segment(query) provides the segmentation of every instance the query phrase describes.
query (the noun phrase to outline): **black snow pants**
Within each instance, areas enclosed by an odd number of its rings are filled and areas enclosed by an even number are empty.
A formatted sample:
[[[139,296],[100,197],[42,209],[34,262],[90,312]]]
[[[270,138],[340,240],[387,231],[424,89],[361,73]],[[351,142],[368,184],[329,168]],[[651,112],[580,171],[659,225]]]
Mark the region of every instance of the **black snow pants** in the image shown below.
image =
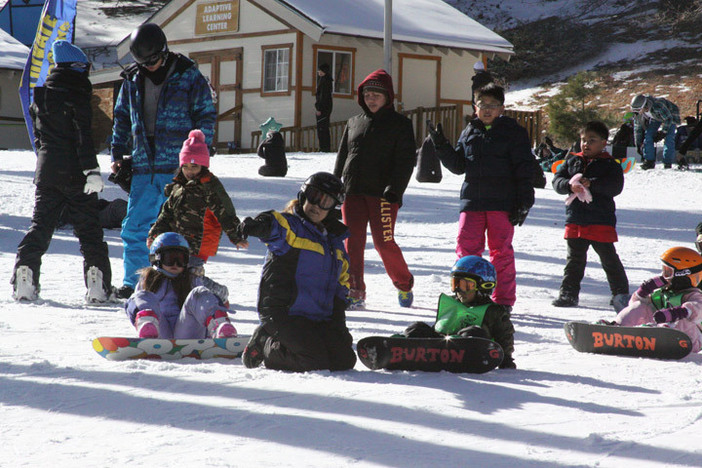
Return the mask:
[[[97,194],[84,194],[82,186],[61,187],[41,185],[36,187],[35,196],[35,205],[30,229],[19,244],[14,270],[23,265],[29,266],[33,272],[33,280],[35,285],[39,285],[41,261],[42,256],[48,249],[53,235],[64,207],[69,211],[69,215],[73,223],[74,235],[79,239],[80,249],[84,259],[83,265],[84,277],[91,266],[97,266],[103,274],[103,283],[105,290],[109,291],[111,284],[111,269],[107,245],[103,239],[103,230],[100,225]]]
[[[333,371],[350,369],[354,367],[356,360],[356,356],[352,347],[352,337],[345,324],[328,321],[313,321],[303,317],[292,316],[280,324],[270,323],[266,324],[266,330],[273,336],[265,343],[264,350],[265,364],[268,369],[285,370],[299,372],[328,369]]]

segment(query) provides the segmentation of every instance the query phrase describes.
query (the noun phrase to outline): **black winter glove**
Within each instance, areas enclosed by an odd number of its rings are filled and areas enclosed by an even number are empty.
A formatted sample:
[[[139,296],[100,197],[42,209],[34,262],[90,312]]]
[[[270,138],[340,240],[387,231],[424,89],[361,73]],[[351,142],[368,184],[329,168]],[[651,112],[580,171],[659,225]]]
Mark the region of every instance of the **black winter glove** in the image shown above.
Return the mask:
[[[658,142],[663,140],[666,136],[666,133],[662,131],[658,131],[654,137],[654,142]]]
[[[517,206],[509,214],[509,222],[514,226],[522,226],[527,217],[529,212],[529,208],[525,207],[521,207]]]
[[[429,135],[436,149],[437,147],[449,144],[448,140],[443,133],[443,128],[441,123],[438,123],[435,128],[431,120],[427,120],[426,124],[428,129]]]
[[[239,237],[246,240],[249,236],[260,237],[267,237],[270,233],[270,219],[264,219],[260,216],[255,219],[247,217],[242,221],[238,228]]]
[[[383,194],[383,198],[389,202],[392,203],[397,203],[399,202],[399,198],[397,194],[388,188],[386,188]]]

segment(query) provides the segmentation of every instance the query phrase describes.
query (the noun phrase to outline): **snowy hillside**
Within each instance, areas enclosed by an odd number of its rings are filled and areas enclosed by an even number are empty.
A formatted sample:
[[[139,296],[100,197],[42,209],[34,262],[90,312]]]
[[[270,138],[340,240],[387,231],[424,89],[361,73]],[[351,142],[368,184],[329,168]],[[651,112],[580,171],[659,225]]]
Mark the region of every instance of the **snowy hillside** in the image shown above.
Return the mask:
[[[514,467],[702,467],[702,449],[697,441],[702,430],[702,355],[671,362],[579,354],[569,346],[563,332],[564,321],[613,318],[605,276],[593,253],[586,272],[580,309],[554,309],[550,304],[561,278],[565,255],[563,198],[548,188],[537,191],[537,202],[524,226],[516,229],[515,243],[518,277],[518,299],[513,315],[516,332],[516,371],[494,371],[480,376],[369,371],[359,362],[352,371],[295,374],[243,367],[240,361],[110,363],[91,349],[92,337],[135,334],[119,307],[87,307],[82,304],[81,260],[76,239],[67,231],[57,232],[42,265],[42,304],[16,304],[11,298],[9,281],[17,245],[29,225],[33,204],[34,155],[28,152],[0,152],[0,326],[0,467],[144,466],[291,467],[427,467],[431,466]],[[415,320],[432,321],[439,292],[446,292],[457,230],[457,199],[461,178],[445,173],[441,185],[411,182],[397,224],[397,239],[416,278],[414,308],[401,309],[378,257],[369,242],[367,256],[368,310],[349,312],[348,321],[355,342],[367,335],[396,333]],[[702,220],[699,204],[700,173],[657,170],[634,170],[626,176],[625,192],[617,198],[620,240],[617,246],[633,288],[659,270],[658,255],[672,245],[692,246],[695,225]],[[333,168],[334,154],[289,154],[289,177],[263,179],[255,172],[263,161],[254,155],[217,155],[212,161],[212,171],[221,178],[241,217],[272,208],[281,208],[310,173]],[[208,266],[208,274],[230,287],[235,324],[241,333],[250,334],[256,325],[256,291],[265,249],[255,238],[248,250],[238,251],[226,240]],[[116,284],[122,279],[121,244],[118,231],[106,231]],[[124,195],[110,183],[103,196],[110,199]],[[105,177],[110,161],[103,154],[99,158]]]

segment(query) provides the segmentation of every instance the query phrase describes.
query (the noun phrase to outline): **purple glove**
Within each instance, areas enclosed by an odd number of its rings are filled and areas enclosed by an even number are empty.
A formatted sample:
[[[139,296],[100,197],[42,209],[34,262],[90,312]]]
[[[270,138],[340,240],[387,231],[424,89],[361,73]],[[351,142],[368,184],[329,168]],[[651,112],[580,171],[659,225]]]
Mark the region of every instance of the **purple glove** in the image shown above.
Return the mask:
[[[688,317],[689,313],[685,307],[680,306],[674,307],[660,310],[654,313],[653,317],[656,323],[674,322]]]
[[[642,283],[636,292],[637,295],[643,298],[650,296],[651,293],[657,289],[665,285],[667,282],[665,278],[661,276],[657,276],[647,280]]]

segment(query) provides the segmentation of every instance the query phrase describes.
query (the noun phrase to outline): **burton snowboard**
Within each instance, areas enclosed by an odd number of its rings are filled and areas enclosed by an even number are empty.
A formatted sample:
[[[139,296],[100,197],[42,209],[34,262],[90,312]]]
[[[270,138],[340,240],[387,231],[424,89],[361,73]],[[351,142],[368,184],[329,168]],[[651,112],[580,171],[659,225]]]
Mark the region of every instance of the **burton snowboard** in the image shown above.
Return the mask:
[[[193,358],[202,360],[220,358],[234,359],[240,357],[251,336],[239,336],[234,338],[202,339],[150,339],[119,337],[100,337],[93,340],[93,347],[97,353],[109,360],[117,361],[144,359],[176,360],[186,358]]]
[[[504,354],[499,344],[485,338],[471,337],[423,338],[390,337],[372,336],[361,339],[357,344],[357,353],[362,363],[370,369],[402,370],[435,372],[446,371],[457,373],[485,373],[497,367],[502,361]]]
[[[565,332],[569,342],[577,351],[590,353],[663,359],[681,359],[690,353],[692,345],[690,338],[684,333],[678,330],[663,327],[649,326],[626,327],[578,322],[567,322],[564,326]]]

